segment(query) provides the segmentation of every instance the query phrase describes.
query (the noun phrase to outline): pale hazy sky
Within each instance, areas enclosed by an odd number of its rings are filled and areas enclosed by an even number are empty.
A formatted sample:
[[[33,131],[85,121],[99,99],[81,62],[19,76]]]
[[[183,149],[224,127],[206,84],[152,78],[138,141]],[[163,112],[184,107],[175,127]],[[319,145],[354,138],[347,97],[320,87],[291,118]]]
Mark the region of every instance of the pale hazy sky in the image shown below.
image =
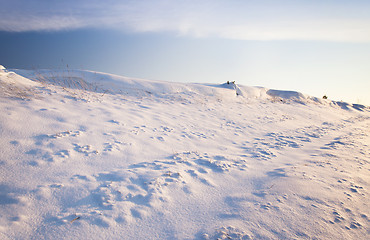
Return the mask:
[[[245,85],[256,85],[279,89],[295,90],[320,97],[326,93],[331,99],[370,104],[370,1],[360,0],[249,0],[178,0],[146,0],[142,1],[92,0],[0,0],[0,64],[10,68],[59,68],[67,65],[72,68],[83,68],[129,76],[169,81],[192,82],[221,82],[233,80]]]

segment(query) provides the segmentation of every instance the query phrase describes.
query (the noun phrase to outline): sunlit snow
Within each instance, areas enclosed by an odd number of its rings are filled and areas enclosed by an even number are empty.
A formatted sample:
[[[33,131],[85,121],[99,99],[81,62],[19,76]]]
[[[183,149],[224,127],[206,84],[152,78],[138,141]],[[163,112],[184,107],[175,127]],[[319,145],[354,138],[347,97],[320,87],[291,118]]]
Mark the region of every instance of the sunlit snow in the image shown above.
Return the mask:
[[[370,208],[369,204],[370,136],[370,110],[367,106],[333,101],[296,92],[244,86],[232,83],[187,84],[135,79],[91,71],[75,70],[21,70],[0,68],[0,177],[0,239],[366,239],[369,235]]]

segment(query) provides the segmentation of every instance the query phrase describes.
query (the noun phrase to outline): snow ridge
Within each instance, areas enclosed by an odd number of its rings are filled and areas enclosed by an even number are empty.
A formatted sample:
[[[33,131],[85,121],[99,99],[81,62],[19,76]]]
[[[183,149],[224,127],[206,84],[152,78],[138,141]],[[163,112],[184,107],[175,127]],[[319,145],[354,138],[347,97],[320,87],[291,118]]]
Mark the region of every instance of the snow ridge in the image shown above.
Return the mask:
[[[284,102],[296,102],[304,104],[311,103],[327,104],[349,110],[369,111],[369,107],[359,104],[352,104],[327,100],[307,95],[299,92],[282,90],[268,89],[261,87],[253,87],[240,85],[233,82],[229,82],[221,84],[209,84],[177,83],[124,77],[116,75],[98,72],[83,70],[25,70],[14,69],[5,71],[17,81],[17,84],[35,85],[32,81],[38,83],[57,85],[65,89],[76,89],[93,92],[97,92],[101,94],[109,93],[116,94],[153,94],[157,96],[180,95],[178,94],[193,95],[202,95],[205,97],[215,97],[221,99],[234,101],[236,97],[252,100],[250,99],[270,100]]]

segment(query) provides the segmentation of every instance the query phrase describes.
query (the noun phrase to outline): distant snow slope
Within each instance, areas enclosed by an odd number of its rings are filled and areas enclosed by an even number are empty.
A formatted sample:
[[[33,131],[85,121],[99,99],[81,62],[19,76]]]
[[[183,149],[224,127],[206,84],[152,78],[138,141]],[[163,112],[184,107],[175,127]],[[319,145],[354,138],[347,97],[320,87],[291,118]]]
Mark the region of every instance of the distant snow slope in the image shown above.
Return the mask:
[[[128,78],[109,74],[78,70],[24,70],[0,69],[0,177],[0,239],[368,239],[369,233],[370,109],[366,106],[320,99],[296,92],[228,84],[184,84]]]

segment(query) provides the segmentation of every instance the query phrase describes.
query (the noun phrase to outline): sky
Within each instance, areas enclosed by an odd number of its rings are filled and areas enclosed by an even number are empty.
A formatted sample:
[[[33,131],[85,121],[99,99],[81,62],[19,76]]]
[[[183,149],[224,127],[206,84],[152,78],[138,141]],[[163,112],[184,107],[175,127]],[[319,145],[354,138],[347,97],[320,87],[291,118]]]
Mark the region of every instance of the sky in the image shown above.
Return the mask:
[[[187,0],[129,0],[125,1],[111,0],[0,0],[0,64],[8,68],[24,68],[85,69],[139,78],[177,82],[219,83],[230,81],[249,86],[261,86],[275,89],[299,91],[311,95],[319,97],[326,95],[331,99],[370,105],[370,1],[366,0]]]

